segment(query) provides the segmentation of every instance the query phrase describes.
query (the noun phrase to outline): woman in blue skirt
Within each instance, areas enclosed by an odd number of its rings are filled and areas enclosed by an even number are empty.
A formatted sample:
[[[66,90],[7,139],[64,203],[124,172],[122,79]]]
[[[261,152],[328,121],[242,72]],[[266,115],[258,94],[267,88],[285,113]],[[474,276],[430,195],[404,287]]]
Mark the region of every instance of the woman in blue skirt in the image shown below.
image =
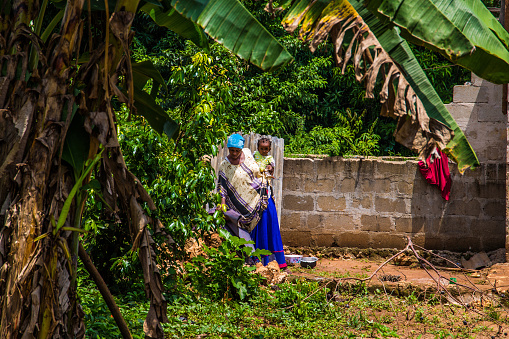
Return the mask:
[[[239,214],[238,226],[254,240],[256,248],[268,250],[272,252],[271,256],[264,256],[262,260],[264,265],[269,263],[273,254],[281,269],[287,267],[284,254],[276,210],[267,182],[267,178],[263,174],[249,149],[244,148],[244,138],[238,134],[233,134],[228,139],[227,145],[229,154],[219,167],[218,190],[222,198],[222,203]]]

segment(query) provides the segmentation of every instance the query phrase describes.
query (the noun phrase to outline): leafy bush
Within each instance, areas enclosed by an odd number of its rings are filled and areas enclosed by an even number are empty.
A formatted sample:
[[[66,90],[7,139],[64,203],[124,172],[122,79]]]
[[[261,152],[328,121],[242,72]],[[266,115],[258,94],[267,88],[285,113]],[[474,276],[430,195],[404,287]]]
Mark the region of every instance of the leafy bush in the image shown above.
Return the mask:
[[[212,59],[204,53],[197,53],[192,58],[192,64],[185,67],[174,67],[171,80],[174,97],[174,108],[168,112],[180,126],[178,135],[173,141],[153,130],[140,118],[132,116],[129,122],[127,108],[121,107],[119,114],[120,122],[119,141],[127,166],[140,180],[154,201],[157,211],[151,211],[146,207],[147,213],[160,220],[178,245],[175,249],[181,249],[188,238],[209,232],[225,222],[221,213],[209,215],[205,207],[221,201],[219,195],[214,193],[215,187],[215,173],[209,163],[202,160],[202,155],[216,155],[217,145],[226,138],[228,130],[224,120],[226,103],[230,100],[226,78],[212,65]],[[89,229],[102,230],[88,236],[86,240],[88,248],[98,265],[99,270],[109,283],[120,290],[137,280],[140,276],[139,265],[135,253],[128,252],[132,245],[126,226],[117,220],[109,220],[99,212],[103,204],[99,193],[95,192],[88,202],[88,209],[85,219]],[[173,252],[164,247],[160,253],[163,261],[170,262],[180,255],[178,251]]]
[[[84,315],[84,319],[86,326],[86,337],[91,339],[110,338],[121,338],[121,333],[100,293],[92,281],[88,273],[82,266],[81,260],[79,261],[77,279],[77,292]],[[143,323],[149,308],[149,302],[146,300],[143,283],[135,283],[124,290],[123,296],[115,297],[115,301],[119,307],[120,311],[128,326],[133,338],[138,339],[146,338],[143,332]]]
[[[361,114],[353,113],[348,109],[343,112],[337,112],[337,118],[338,122],[334,127],[330,128],[318,126],[314,128],[308,133],[302,131],[292,139],[285,149],[285,153],[326,154],[331,156],[344,155],[362,155],[366,156],[379,154],[379,144],[380,136],[374,133],[374,130],[378,120],[375,120],[368,128],[364,128],[364,123],[363,118],[367,111],[363,111]]]
[[[254,244],[254,242],[230,235],[227,231],[219,230],[219,234],[225,239],[217,249],[212,247],[202,246],[206,256],[198,256],[193,258],[191,262],[185,264],[187,275],[191,283],[191,288],[196,291],[200,295],[215,300],[224,300],[237,299],[244,300],[255,294],[258,290],[261,281],[261,277],[251,273],[256,267],[249,267],[245,265],[245,260],[250,256],[258,257],[260,260],[260,255],[269,254],[271,252],[258,249],[254,251],[245,244]]]

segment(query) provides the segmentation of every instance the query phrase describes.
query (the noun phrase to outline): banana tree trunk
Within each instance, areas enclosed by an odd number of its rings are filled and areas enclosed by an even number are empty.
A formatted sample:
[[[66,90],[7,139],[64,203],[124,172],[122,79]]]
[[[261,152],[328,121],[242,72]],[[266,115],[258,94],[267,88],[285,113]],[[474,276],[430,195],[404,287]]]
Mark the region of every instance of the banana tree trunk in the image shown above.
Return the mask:
[[[0,338],[14,338],[82,337],[84,333],[83,320],[71,293],[68,251],[71,235],[71,231],[63,231],[51,236],[39,237],[55,229],[51,220],[58,220],[66,197],[72,186],[71,171],[59,161],[67,126],[64,119],[75,98],[67,92],[69,88],[71,56],[79,43],[79,30],[81,10],[84,0],[76,0],[67,6],[61,32],[52,42],[54,47],[49,56],[44,73],[28,69],[30,47],[42,52],[42,42],[31,33],[30,22],[39,10],[37,1],[14,1],[11,16],[3,15],[1,33],[2,51],[0,52],[2,69],[7,69],[7,74],[0,80],[0,118],[2,122],[1,132],[4,136],[0,151],[2,185],[0,191],[4,224],[0,234],[0,320]],[[67,219],[72,220],[75,208],[71,206]]]
[[[38,15],[43,15],[47,1],[27,0],[6,0],[0,7],[0,338],[84,338],[83,316],[76,298],[76,260],[79,238],[74,231],[79,228],[84,196],[78,189],[90,178],[91,160],[102,163],[96,176],[108,187],[106,199],[123,208],[114,210],[130,227],[134,247],[138,249],[144,273],[147,296],[152,303],[144,327],[147,337],[161,339],[164,335],[160,323],[166,321],[166,302],[162,294],[163,288],[152,248],[153,241],[146,225],[151,224],[158,225],[157,221],[147,216],[141,206],[146,204],[155,210],[154,204],[136,177],[127,170],[118,144],[114,115],[110,103],[113,94],[133,106],[133,89],[128,45],[132,37],[130,29],[139,1],[119,0],[110,14],[105,1],[107,24],[96,46],[88,46],[91,51],[89,61],[76,68],[85,24],[83,18],[91,13],[82,13],[85,0],[67,1],[59,33],[44,41],[39,38],[41,34]],[[81,162],[75,157],[66,158],[66,154],[82,144],[86,144],[86,151]],[[126,81],[128,98],[121,94],[116,85],[121,73]],[[79,128],[77,132],[69,128]]]

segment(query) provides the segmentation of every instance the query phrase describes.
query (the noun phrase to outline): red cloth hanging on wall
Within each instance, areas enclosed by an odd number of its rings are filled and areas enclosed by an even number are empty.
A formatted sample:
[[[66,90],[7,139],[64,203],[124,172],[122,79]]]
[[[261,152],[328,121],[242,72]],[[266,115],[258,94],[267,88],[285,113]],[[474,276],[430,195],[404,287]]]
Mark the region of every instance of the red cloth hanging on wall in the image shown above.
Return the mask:
[[[438,185],[442,193],[442,197],[446,200],[449,200],[451,187],[452,182],[450,174],[447,155],[437,148],[436,151],[440,157],[436,157],[435,152],[434,152],[426,159],[426,163],[420,160],[418,164],[421,173],[428,183],[431,184]]]

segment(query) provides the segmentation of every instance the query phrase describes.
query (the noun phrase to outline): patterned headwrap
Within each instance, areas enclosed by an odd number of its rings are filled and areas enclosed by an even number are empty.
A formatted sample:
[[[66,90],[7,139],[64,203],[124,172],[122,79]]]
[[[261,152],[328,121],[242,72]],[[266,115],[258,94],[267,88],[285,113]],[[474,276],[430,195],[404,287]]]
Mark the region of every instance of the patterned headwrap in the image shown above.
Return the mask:
[[[229,148],[231,147],[238,148],[242,149],[244,146],[244,142],[245,140],[241,135],[237,134],[232,134],[228,139],[227,143],[227,147]]]

